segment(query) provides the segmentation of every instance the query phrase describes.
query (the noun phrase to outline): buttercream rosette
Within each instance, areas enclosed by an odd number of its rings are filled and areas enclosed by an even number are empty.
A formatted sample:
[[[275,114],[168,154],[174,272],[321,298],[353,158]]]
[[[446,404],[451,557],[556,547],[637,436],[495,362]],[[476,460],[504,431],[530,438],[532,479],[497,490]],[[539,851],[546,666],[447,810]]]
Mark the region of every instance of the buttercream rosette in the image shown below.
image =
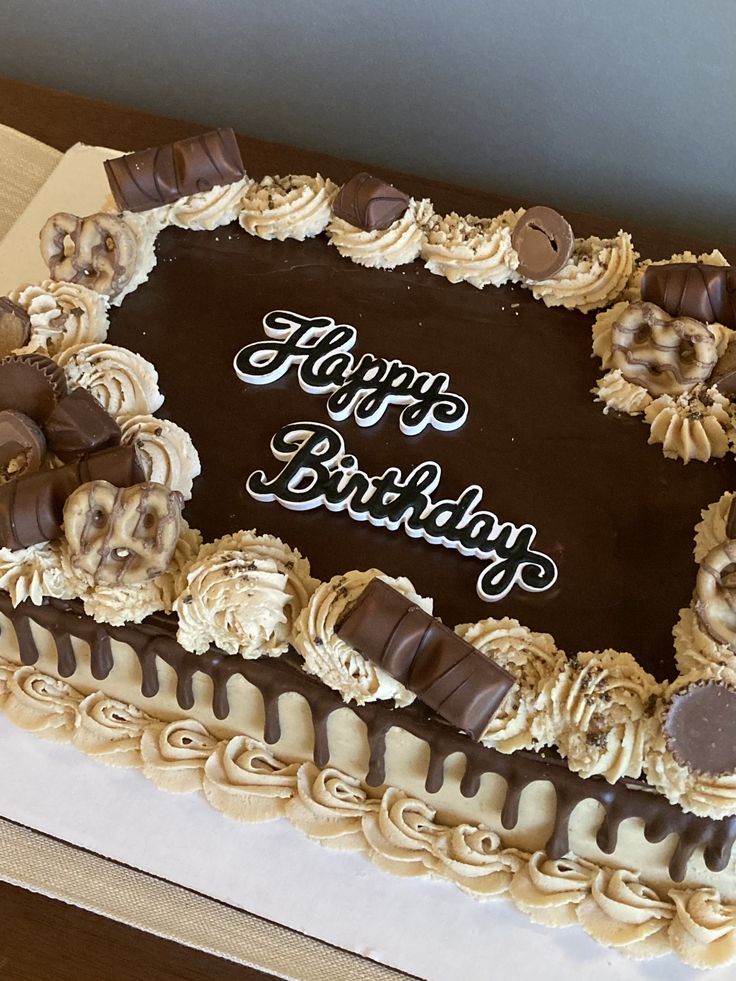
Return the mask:
[[[685,963],[693,967],[703,969],[714,968],[731,963],[736,957],[736,906],[723,902],[717,890],[711,887],[704,887],[696,890],[676,889],[671,891],[670,895],[675,904],[676,914],[670,926],[669,937],[673,949]]]
[[[0,587],[9,593],[14,607],[28,598],[36,605],[41,605],[45,596],[60,599],[70,599],[77,595],[75,584],[69,577],[63,563],[61,545],[57,542],[47,542],[16,550],[0,547]]]
[[[237,220],[244,196],[253,182],[249,177],[245,176],[239,180],[225,185],[218,185],[206,191],[202,191],[182,198],[168,206],[166,213],[166,223],[190,230],[213,230]]]
[[[463,217],[454,212],[447,215],[433,214],[425,226],[425,237],[420,254],[427,269],[434,274],[444,276],[452,283],[467,282],[479,289],[489,285],[500,286],[511,281],[517,281],[521,278],[515,271],[515,264],[510,261],[512,250],[511,235],[517,221],[524,214],[524,208],[517,211],[508,210],[494,218],[481,218],[471,215]]]
[[[191,498],[193,480],[202,472],[199,456],[188,432],[169,420],[159,419],[149,413],[120,417],[119,422],[121,429],[121,443],[136,446],[138,457],[146,471],[146,479],[165,485],[170,489],[181,493],[186,501]]]
[[[296,621],[294,629],[293,645],[303,659],[306,671],[317,676],[329,687],[339,692],[345,701],[359,704],[382,699],[393,699],[397,706],[409,705],[416,696],[379,667],[371,662],[338,635],[339,626],[353,607],[368,584],[375,578],[379,577],[430,615],[432,611],[432,601],[418,595],[407,578],[392,579],[375,568],[365,572],[353,571],[335,577],[318,587]]]
[[[728,518],[734,496],[732,492],[726,490],[719,500],[701,511],[701,520],[695,527],[695,541],[694,554],[696,563],[700,563],[712,549],[722,544],[728,540],[727,528]]]
[[[673,633],[677,664],[680,674],[688,674],[692,672],[707,672],[711,667],[719,665],[736,670],[736,654],[724,643],[719,643],[704,629],[699,617],[692,607],[685,607],[680,612],[678,620],[673,629]]]
[[[39,353],[52,357],[69,348],[78,345],[105,341],[110,323],[107,312],[109,303],[108,297],[78,284],[48,279],[37,285],[24,285],[10,293],[9,298],[27,312],[30,319],[31,331],[29,342],[15,353]]]
[[[411,262],[419,256],[426,236],[425,228],[433,213],[433,207],[428,199],[416,200],[411,198],[409,205],[403,214],[387,228],[368,231],[354,226],[343,219],[333,215],[327,229],[330,242],[340,254],[358,264],[371,268],[392,269],[399,265]]]
[[[685,689],[717,682],[736,692],[736,672],[732,668],[714,664],[680,676],[668,686],[660,702],[652,733],[647,746],[645,765],[648,782],[672,803],[678,805],[684,810],[700,816],[718,819],[733,815],[736,811],[736,772],[708,773],[695,770],[678,758],[676,750],[670,747],[665,724],[673,698]]]
[[[529,855],[528,861],[521,864],[509,886],[510,897],[516,906],[528,915],[533,922],[552,927],[567,927],[577,922],[577,907],[589,893],[597,868],[594,864],[571,856],[560,859],[551,859],[542,851]]]
[[[562,667],[551,695],[554,719],[557,727],[556,744],[562,756],[567,758],[569,768],[586,778],[601,774],[610,784],[623,777],[637,777],[641,773],[653,723],[653,716],[662,686],[638,664],[631,654],[608,649],[601,652],[582,652]]]
[[[600,868],[593,879],[590,892],[576,908],[578,921],[586,933],[602,944],[619,949],[621,953],[633,959],[648,959],[669,953],[670,947],[668,931],[675,912],[674,903],[662,898],[652,889],[640,881],[636,873],[623,869]]]
[[[193,719],[180,719],[168,723],[155,721],[148,725],[141,736],[140,753],[144,775],[161,788],[173,793],[186,793],[201,789],[205,762],[215,752],[219,741],[210,734],[203,724]]]
[[[626,301],[633,302],[641,301],[641,282],[646,269],[652,265],[664,265],[674,263],[700,263],[724,267],[729,265],[728,261],[719,250],[716,249],[710,252],[697,255],[688,250],[679,254],[674,254],[668,259],[655,260],[645,259],[635,264],[622,296]]]
[[[153,365],[141,356],[125,348],[105,343],[76,345],[61,352],[55,359],[64,372],[70,390],[80,387],[87,389],[116,421],[132,415],[148,415],[158,410],[165,400],[158,387],[158,374]]]
[[[533,282],[522,280],[522,284],[530,288],[534,297],[543,301],[547,307],[561,306],[586,313],[598,308],[607,306],[619,298],[628,281],[638,254],[634,250],[630,234],[622,230],[612,239],[602,239],[595,236],[585,239],[576,239],[572,256],[560,272],[550,279]]]
[[[30,666],[21,666],[6,680],[3,710],[13,723],[24,730],[33,732],[50,741],[68,741],[74,733],[77,722],[77,710],[83,696],[63,680],[45,674]]]
[[[77,567],[73,561],[66,540],[61,541],[61,555],[65,581],[74,596],[82,600],[85,612],[97,622],[118,626],[128,623],[139,623],[154,612],[171,612],[177,593],[177,587],[182,571],[199,551],[203,540],[198,530],[192,529],[182,520],[179,538],[170,564],[166,572],[152,579],[134,584],[108,584],[96,582],[92,576]]]
[[[604,403],[603,413],[607,414],[612,411],[620,412],[633,416],[641,415],[652,402],[652,397],[646,389],[624,378],[620,369],[612,369],[601,378],[593,391],[597,400]]]
[[[339,188],[331,181],[318,174],[314,177],[304,175],[268,176],[252,184],[242,199],[239,215],[239,223],[248,233],[266,240],[279,240],[294,239],[301,241],[315,236],[324,231],[331,219],[331,203]]]
[[[136,707],[112,698],[99,691],[87,695],[78,705],[73,741],[75,746],[88,754],[100,757],[109,765],[122,766],[141,766],[140,744],[143,733],[152,720],[146,713]]]
[[[195,653],[204,653],[213,644],[228,654],[239,654],[244,657],[277,656],[287,650],[294,622],[318,584],[309,574],[309,562],[276,537],[257,534],[254,530],[228,535],[202,547],[197,554],[182,570],[173,607],[179,619],[177,639],[184,648]]]
[[[204,765],[203,786],[204,795],[211,804],[230,818],[250,823],[271,820],[284,816],[287,804],[294,792],[299,763],[285,764],[278,760],[264,743],[241,734],[219,744]]]
[[[715,388],[707,388],[701,385],[677,397],[665,394],[653,400],[644,411],[644,419],[650,426],[649,444],[661,444],[664,456],[671,459],[680,459],[686,464],[693,460],[705,461],[725,456],[734,438],[734,425],[733,408],[728,398]]]
[[[553,744],[556,735],[551,720],[552,690],[567,659],[565,654],[556,647],[554,640],[549,634],[532,632],[512,618],[495,619],[488,618],[473,624],[466,624],[456,627],[456,631],[464,640],[514,676],[516,680],[481,736],[480,741],[504,753],[511,753],[519,749],[539,748]]]
[[[289,801],[286,808],[286,814],[291,823],[308,835],[328,847],[343,849],[363,848],[365,843],[362,827],[362,821],[365,814],[379,810],[381,799],[370,797],[360,780],[331,767],[320,769],[312,763],[306,762],[298,770],[294,796]]]

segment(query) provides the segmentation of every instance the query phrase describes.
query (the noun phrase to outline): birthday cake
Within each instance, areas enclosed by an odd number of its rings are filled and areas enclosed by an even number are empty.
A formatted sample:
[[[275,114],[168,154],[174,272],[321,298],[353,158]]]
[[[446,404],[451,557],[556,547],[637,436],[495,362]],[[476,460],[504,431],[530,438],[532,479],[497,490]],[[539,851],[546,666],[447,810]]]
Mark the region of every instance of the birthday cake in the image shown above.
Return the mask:
[[[479,217],[438,211],[432,198],[360,173],[340,184],[320,175],[248,176],[230,130],[108,160],[111,197],[94,216],[56,214],[40,232],[50,277],[0,298],[0,705],[12,721],[47,738],[68,740],[109,764],[140,767],[161,789],[203,793],[214,807],[243,822],[285,817],[322,844],[361,849],[388,872],[446,878],[477,898],[506,894],[537,923],[580,926],[596,939],[638,959],[674,951],[694,967],[724,964],[736,957],[736,519],[730,490],[736,432],[736,283],[722,254],[640,257],[629,234],[581,237],[564,217],[544,206]]]

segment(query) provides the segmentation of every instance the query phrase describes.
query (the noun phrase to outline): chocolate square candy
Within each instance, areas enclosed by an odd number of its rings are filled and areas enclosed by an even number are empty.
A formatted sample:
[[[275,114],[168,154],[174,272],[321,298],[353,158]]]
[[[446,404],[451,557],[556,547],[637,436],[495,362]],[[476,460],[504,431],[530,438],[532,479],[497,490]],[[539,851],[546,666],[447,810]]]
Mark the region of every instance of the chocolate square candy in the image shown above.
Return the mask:
[[[386,229],[405,212],[410,203],[410,198],[392,185],[364,172],[356,175],[343,185],[333,201],[332,209],[335,216],[358,228],[369,231]]]
[[[120,444],[121,430],[117,423],[97,401],[91,393],[83,388],[77,388],[60,401],[45,422],[45,432],[49,449],[65,462],[69,462],[86,454]]]

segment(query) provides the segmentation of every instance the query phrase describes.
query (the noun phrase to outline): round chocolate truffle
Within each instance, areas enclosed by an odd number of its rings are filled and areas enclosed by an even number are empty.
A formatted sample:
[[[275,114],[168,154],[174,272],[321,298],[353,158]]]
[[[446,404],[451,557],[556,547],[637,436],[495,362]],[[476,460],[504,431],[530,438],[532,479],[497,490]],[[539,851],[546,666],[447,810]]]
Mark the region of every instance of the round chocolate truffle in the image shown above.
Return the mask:
[[[519,258],[518,273],[528,280],[537,281],[548,279],[563,269],[573,252],[574,244],[574,236],[571,226],[563,216],[548,207],[536,206],[527,210],[516,224],[512,234],[512,245]]]

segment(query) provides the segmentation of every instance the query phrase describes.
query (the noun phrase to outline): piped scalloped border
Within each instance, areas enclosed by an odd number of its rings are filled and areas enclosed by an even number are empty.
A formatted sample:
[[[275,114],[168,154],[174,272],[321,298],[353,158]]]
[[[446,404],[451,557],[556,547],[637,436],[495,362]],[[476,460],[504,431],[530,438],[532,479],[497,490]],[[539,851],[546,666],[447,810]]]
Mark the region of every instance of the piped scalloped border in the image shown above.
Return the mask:
[[[166,723],[99,692],[84,696],[65,681],[0,658],[0,708],[15,725],[49,740],[66,742],[109,765],[137,768],[160,788],[175,793],[202,792],[210,804],[230,818],[251,824],[283,818],[324,847],[361,851],[380,869],[400,876],[422,876],[449,881],[478,901],[506,896],[535,923],[558,928],[578,923],[591,938],[634,959],[649,959],[673,952],[693,968],[712,968],[736,961],[736,906],[723,903],[715,888],[673,889],[663,895],[643,883],[636,871],[599,865],[573,856],[553,861],[542,852],[530,853],[503,846],[498,834],[480,825],[437,823],[434,809],[390,786],[375,790],[329,766],[321,770],[311,762],[285,762],[276,758],[267,745],[244,735],[218,740],[197,720],[185,718]]]

